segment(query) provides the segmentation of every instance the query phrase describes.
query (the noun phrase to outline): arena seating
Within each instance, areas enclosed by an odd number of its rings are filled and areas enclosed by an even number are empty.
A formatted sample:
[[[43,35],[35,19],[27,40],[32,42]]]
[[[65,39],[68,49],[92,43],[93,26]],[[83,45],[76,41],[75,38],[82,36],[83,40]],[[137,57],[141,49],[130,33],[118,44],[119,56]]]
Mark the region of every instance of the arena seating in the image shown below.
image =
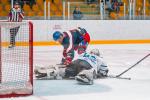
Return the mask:
[[[44,16],[44,1],[42,0],[36,0],[36,3],[31,7],[30,5],[26,4],[24,4],[23,9],[25,13],[25,16],[30,16],[28,17],[37,16],[41,17]],[[53,17],[62,17],[63,15],[63,3],[62,5],[63,0],[54,0],[54,3],[52,3],[52,0],[47,0],[45,1],[49,1],[51,2],[50,11],[50,16]],[[83,13],[86,14],[90,15],[91,16],[95,16],[93,15],[98,14],[101,13],[97,10],[96,6],[98,6],[93,4],[89,5],[85,3],[84,5],[80,4],[80,8],[81,8]],[[1,0],[0,3],[0,16],[7,16],[11,7],[10,0]],[[143,14],[143,0],[135,0],[137,1],[136,4],[136,8],[135,13],[137,16]],[[110,19],[118,19],[118,17],[123,17],[124,15],[124,7],[122,7],[124,6],[120,7],[120,10],[118,14],[115,12],[111,12],[110,17]],[[147,16],[150,16],[150,1],[148,0],[146,0],[146,8],[145,12]],[[128,10],[129,4],[128,0],[120,0],[125,3],[127,7],[126,8],[126,14],[130,13],[129,12],[129,8]],[[69,1],[70,2],[85,2],[85,0],[64,0],[67,2]],[[79,6],[76,4],[72,4],[71,8],[71,12],[73,10],[75,6]],[[67,3],[66,6],[66,16],[68,15],[67,8]],[[48,10],[48,7],[47,8]]]

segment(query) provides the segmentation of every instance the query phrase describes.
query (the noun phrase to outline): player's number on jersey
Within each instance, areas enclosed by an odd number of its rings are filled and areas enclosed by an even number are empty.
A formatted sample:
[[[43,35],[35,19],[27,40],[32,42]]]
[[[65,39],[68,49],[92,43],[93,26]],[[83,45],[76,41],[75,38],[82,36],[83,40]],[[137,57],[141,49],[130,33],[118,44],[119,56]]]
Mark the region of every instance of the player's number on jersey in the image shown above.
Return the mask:
[[[84,57],[90,60],[92,61],[90,62],[96,63],[96,57],[92,55],[90,55],[86,53],[82,56]]]

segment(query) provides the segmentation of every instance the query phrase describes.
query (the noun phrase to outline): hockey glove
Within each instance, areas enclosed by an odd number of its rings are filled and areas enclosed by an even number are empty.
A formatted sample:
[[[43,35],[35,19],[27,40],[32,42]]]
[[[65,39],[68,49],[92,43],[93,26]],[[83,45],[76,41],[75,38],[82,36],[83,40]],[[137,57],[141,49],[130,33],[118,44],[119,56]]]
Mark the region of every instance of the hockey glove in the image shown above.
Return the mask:
[[[64,60],[64,65],[69,65],[70,64],[72,60],[71,57],[66,57],[65,62]]]
[[[63,51],[63,56],[66,57],[67,57],[67,52],[65,48]]]

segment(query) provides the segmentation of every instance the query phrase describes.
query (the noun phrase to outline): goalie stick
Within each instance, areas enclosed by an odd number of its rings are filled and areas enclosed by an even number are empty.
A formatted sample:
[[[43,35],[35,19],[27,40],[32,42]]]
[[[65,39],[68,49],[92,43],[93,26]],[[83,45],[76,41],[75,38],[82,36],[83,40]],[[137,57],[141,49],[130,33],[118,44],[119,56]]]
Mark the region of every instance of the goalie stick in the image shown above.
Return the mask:
[[[150,53],[148,54],[138,61],[133,65],[121,73],[115,76],[118,77],[119,77],[131,69],[137,65],[145,59],[150,56]]]
[[[113,76],[114,75],[110,75],[107,77],[111,78],[124,79],[131,80],[131,78],[121,77],[119,76],[121,76],[128,71],[137,65],[145,59],[150,56],[150,53],[148,54],[138,61],[133,65],[127,69],[125,70],[121,73],[117,75]]]
[[[121,76],[117,77],[116,75],[109,75],[106,77],[111,78],[122,79],[131,80],[131,78],[127,77],[119,77]]]

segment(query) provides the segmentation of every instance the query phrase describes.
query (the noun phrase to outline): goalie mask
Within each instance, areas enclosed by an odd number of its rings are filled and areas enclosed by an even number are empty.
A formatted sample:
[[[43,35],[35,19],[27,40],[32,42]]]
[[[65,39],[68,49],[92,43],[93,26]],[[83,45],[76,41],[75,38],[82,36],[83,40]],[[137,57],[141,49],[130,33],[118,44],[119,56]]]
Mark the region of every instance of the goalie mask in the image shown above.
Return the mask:
[[[90,52],[90,54],[94,54],[95,55],[100,56],[100,53],[98,49],[92,49]]]

